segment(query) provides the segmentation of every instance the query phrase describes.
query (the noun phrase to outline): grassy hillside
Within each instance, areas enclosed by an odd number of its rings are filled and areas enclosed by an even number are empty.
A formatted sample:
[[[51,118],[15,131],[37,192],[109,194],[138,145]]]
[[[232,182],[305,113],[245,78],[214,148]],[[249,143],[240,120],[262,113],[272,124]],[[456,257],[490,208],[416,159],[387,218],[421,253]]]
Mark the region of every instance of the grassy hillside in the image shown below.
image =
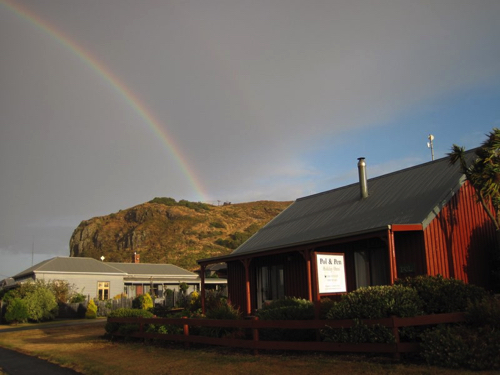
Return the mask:
[[[104,255],[106,261],[131,262],[134,251],[141,255],[141,263],[171,263],[190,270],[197,269],[196,259],[229,254],[254,233],[288,206],[291,202],[262,201],[219,206],[190,202],[182,200],[178,202],[171,198],[156,198],[151,201],[116,213],[83,221],[74,231],[70,241],[70,255],[90,257],[97,259]]]

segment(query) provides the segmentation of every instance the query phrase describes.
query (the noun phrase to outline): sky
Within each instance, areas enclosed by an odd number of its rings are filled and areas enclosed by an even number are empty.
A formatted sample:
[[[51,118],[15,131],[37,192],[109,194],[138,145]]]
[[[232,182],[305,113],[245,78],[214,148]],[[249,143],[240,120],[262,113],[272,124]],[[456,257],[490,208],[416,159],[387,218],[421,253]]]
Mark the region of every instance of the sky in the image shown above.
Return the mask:
[[[430,161],[429,134],[433,134],[435,158],[445,157],[454,143],[469,149],[480,145],[488,132],[500,125],[500,0],[474,0],[347,0],[309,1],[281,0],[133,0],[0,0],[0,280],[54,256],[69,256],[70,235],[81,221],[115,212],[162,196],[210,203],[267,200],[286,201],[357,182],[357,157],[366,157],[369,178]]]

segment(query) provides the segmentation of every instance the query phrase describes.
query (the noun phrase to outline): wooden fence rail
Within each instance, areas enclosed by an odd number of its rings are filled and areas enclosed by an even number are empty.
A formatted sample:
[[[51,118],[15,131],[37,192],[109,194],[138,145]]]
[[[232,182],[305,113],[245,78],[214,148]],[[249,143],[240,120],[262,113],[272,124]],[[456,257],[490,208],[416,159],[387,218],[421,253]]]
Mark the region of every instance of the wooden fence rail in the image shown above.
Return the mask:
[[[445,323],[456,323],[465,321],[465,313],[449,313],[420,316],[405,318],[393,317],[381,319],[361,320],[362,324],[369,325],[377,324],[390,328],[395,338],[395,343],[340,343],[319,341],[319,334],[317,341],[265,341],[259,340],[259,330],[268,328],[289,329],[312,329],[319,330],[327,328],[350,328],[356,324],[356,320],[288,320],[284,321],[268,320],[259,320],[255,317],[244,320],[221,320],[177,318],[108,318],[108,322],[113,323],[138,324],[139,330],[131,333],[129,336],[146,339],[159,339],[167,341],[174,341],[183,342],[186,347],[191,343],[225,346],[251,349],[256,355],[261,350],[323,351],[330,352],[357,352],[392,353],[398,359],[400,353],[420,351],[419,344],[415,342],[401,342],[399,336],[399,328],[412,326],[433,325]],[[217,338],[190,334],[190,327],[203,327],[236,328],[245,329],[251,332],[250,338]],[[183,334],[166,334],[146,332],[145,325],[176,325],[183,328]],[[112,336],[124,336],[116,331]]]

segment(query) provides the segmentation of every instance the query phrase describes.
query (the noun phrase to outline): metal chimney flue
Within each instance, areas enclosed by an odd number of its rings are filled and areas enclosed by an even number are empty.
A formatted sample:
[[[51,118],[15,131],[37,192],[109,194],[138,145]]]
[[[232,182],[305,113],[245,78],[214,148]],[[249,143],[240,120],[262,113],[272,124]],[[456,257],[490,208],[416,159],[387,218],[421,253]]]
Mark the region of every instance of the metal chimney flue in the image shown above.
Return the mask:
[[[367,181],[366,164],[365,159],[364,157],[360,157],[359,159],[358,157],[358,171],[359,175],[360,191],[361,198],[364,199],[368,197],[368,188]]]

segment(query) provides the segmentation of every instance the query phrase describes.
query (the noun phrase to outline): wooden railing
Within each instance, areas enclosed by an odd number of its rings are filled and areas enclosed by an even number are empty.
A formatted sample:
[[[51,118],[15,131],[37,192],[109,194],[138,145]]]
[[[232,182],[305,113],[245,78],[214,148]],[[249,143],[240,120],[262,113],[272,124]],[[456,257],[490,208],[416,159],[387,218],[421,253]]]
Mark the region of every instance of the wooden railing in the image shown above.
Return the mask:
[[[139,329],[128,336],[146,339],[156,339],[183,342],[186,348],[192,343],[194,343],[252,349],[255,354],[260,350],[324,351],[329,352],[356,352],[391,353],[398,359],[400,353],[420,351],[419,344],[415,342],[400,342],[399,328],[404,327],[464,322],[465,318],[465,313],[449,313],[420,316],[405,318],[394,317],[372,320],[361,320],[362,323],[368,326],[378,324],[391,329],[395,339],[395,343],[342,343],[319,341],[319,334],[317,341],[265,341],[259,340],[259,330],[268,328],[279,329],[301,329],[321,330],[327,328],[350,328],[356,324],[356,320],[259,320],[255,317],[244,320],[221,320],[177,318],[108,318],[108,322],[116,323],[139,324]],[[190,334],[190,327],[240,328],[252,333],[245,338],[235,338],[229,337],[219,338],[195,335]],[[176,325],[183,328],[183,334],[166,334],[146,332],[145,325]],[[124,336],[116,331],[112,336]]]

